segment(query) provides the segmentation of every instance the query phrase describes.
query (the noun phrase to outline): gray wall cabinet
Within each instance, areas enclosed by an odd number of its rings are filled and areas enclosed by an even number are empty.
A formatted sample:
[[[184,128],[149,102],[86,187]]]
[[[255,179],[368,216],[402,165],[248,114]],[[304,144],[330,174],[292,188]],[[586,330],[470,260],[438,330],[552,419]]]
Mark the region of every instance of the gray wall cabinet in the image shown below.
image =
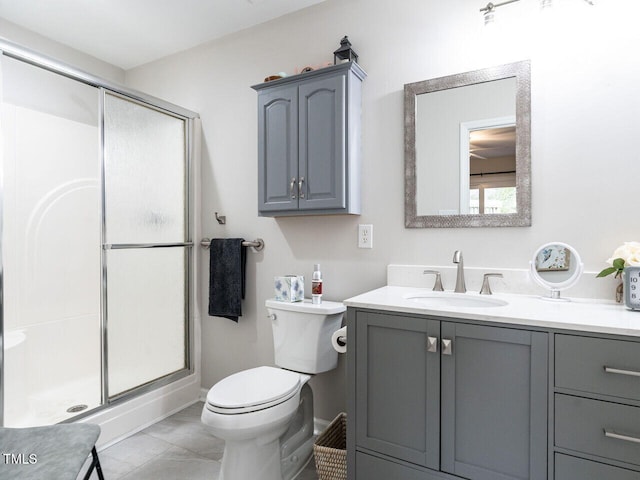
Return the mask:
[[[253,86],[258,93],[258,209],[261,216],[276,216],[318,214],[360,214],[360,148],[361,82],[367,76],[356,63],[350,62]]]
[[[433,479],[509,480],[522,479],[542,480],[547,478],[548,333],[473,324],[421,316],[413,316],[351,309],[348,316],[349,338],[355,338],[355,347],[348,350],[349,393],[348,408],[348,479],[369,480],[400,478],[428,480]]]

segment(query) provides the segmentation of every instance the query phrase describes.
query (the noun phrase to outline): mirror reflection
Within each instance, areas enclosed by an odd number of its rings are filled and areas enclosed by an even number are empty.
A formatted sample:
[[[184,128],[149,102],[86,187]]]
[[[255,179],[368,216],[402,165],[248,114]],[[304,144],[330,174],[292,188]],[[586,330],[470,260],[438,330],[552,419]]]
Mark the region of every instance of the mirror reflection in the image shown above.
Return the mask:
[[[483,128],[469,132],[469,139],[468,158],[464,158],[469,164],[469,175],[461,178],[461,199],[460,203],[461,213],[482,214],[512,214],[517,212],[516,200],[515,123],[515,118],[512,124],[503,127]],[[469,198],[463,197],[464,192],[468,192]]]
[[[534,252],[533,257],[530,263],[530,268],[532,277],[540,286],[549,289],[549,296],[542,298],[560,300],[560,291],[569,288],[577,283],[583,271],[583,265],[577,251],[572,247],[564,243],[558,242],[551,242],[541,246]]]
[[[514,64],[455,75],[405,85],[405,192],[405,225],[409,227],[530,226],[530,88],[529,62],[519,62]]]
[[[490,175],[504,170],[498,167],[504,154],[510,151],[513,164],[509,168],[513,173],[513,186],[515,190],[515,90],[516,84],[514,78],[499,80],[418,95],[416,102],[416,145],[417,215],[443,215],[476,213],[484,214],[486,209],[481,209],[479,204],[474,205],[476,211],[472,211],[470,202],[471,174],[474,174],[475,193],[485,185],[490,189]],[[503,129],[512,128],[514,133],[511,138],[500,133]],[[497,213],[495,207],[487,205],[486,213]],[[470,169],[473,160],[475,172]]]

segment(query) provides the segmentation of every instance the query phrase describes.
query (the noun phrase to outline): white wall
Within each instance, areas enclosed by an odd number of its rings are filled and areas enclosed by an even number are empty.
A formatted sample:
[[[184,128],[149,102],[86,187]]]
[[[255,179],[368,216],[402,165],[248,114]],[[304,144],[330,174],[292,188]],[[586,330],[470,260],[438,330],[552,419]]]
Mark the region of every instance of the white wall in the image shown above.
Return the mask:
[[[120,84],[124,83],[125,72],[120,68],[45,37],[34,32],[23,28],[0,17],[0,38],[5,39],[39,53],[49,56],[67,64],[83,70],[93,75],[101,77]]]
[[[562,1],[573,18],[559,23],[539,24],[536,0],[527,0],[498,9],[493,32],[483,28],[479,0],[329,0],[306,10],[127,72],[127,84],[201,113],[203,129],[203,235],[262,237],[267,245],[262,253],[249,253],[247,297],[239,324],[211,316],[203,318],[203,387],[208,387],[233,371],[273,361],[270,328],[263,301],[272,295],[273,275],[311,274],[313,263],[322,263],[327,299],[340,300],[385,284],[385,266],[390,263],[449,265],[455,248],[463,251],[467,266],[525,268],[536,246],[549,241],[567,241],[581,253],[587,271],[597,271],[621,242],[640,239],[637,198],[639,149],[636,142],[640,109],[640,58],[637,54],[640,33],[635,24],[640,8],[636,0],[606,0],[591,8],[581,0]],[[520,60],[532,59],[532,144],[533,226],[525,228],[439,229],[404,229],[403,84]],[[248,87],[271,74],[331,60],[340,38],[347,33],[368,75],[363,88],[362,216],[263,218],[257,216],[257,120],[256,93]],[[313,379],[317,416],[328,419],[344,408],[344,361],[338,370]],[[373,250],[359,250],[356,241],[357,223],[374,224]],[[212,217],[215,210],[227,216],[227,226],[219,226]],[[202,289],[206,288],[206,268],[202,269]]]

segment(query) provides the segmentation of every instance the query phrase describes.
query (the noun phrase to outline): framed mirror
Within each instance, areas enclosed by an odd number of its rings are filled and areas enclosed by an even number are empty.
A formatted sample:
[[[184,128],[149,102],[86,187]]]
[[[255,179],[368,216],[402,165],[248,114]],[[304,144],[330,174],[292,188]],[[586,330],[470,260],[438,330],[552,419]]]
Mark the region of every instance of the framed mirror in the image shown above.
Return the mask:
[[[530,262],[530,273],[532,278],[536,283],[544,288],[549,290],[548,296],[541,297],[546,300],[560,300],[569,301],[565,298],[561,298],[560,292],[573,286],[578,282],[583,271],[583,264],[577,251],[568,244],[560,242],[551,242],[543,245],[536,249]]]
[[[404,88],[405,116],[405,226],[409,228],[452,227],[502,227],[531,225],[530,124],[530,61],[523,61],[510,64],[408,84]]]

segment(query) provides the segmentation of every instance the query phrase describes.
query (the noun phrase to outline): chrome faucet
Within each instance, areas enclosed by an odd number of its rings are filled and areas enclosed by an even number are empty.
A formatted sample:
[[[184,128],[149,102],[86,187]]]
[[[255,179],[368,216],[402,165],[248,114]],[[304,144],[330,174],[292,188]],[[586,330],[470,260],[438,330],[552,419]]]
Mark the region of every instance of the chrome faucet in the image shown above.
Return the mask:
[[[457,264],[457,273],[455,289],[454,291],[458,293],[465,293],[466,291],[464,272],[463,256],[461,251],[455,250],[453,258],[453,263]]]
[[[440,291],[440,292],[444,291],[444,289],[441,280],[441,274],[439,271],[433,270],[425,270],[424,269],[423,274],[434,274],[435,276],[435,280],[434,284],[433,291]]]

